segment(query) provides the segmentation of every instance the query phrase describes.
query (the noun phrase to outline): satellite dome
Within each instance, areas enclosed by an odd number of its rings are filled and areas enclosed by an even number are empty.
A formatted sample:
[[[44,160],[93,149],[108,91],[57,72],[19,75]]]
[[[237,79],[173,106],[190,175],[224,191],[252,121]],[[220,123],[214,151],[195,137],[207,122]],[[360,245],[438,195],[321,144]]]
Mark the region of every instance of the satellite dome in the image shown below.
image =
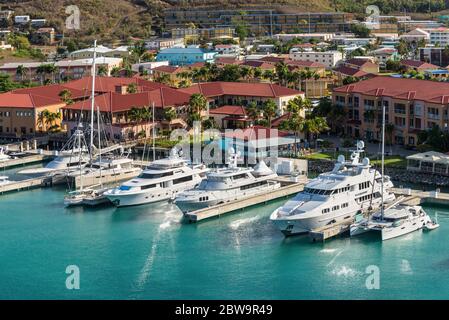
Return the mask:
[[[337,162],[342,163],[346,162],[345,161],[345,159],[344,155],[339,155],[337,159]]]
[[[273,174],[273,171],[267,166],[263,160],[261,160],[254,168],[253,174],[257,176],[265,176]]]
[[[364,166],[368,166],[370,163],[370,162],[369,158],[367,158],[365,157],[362,162],[362,163]]]

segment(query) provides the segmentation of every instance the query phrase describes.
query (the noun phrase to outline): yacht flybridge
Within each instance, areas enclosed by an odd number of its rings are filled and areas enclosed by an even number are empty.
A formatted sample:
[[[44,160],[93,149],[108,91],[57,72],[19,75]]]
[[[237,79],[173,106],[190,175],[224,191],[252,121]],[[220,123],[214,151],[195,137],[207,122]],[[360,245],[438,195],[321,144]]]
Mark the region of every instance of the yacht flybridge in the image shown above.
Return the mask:
[[[321,174],[306,185],[303,191],[298,194],[291,200],[273,212],[270,217],[272,221],[286,236],[308,232],[314,229],[342,221],[353,217],[358,213],[377,208],[381,205],[382,193],[386,202],[392,202],[395,198],[394,194],[389,191],[393,186],[388,176],[383,176],[376,170],[370,166],[370,162],[368,158],[359,159],[364,149],[364,141],[358,141],[356,150],[353,150],[349,162],[343,155],[339,156],[334,168],[331,172]],[[382,181],[385,185],[382,190]]]
[[[253,168],[239,168],[237,165],[238,155],[231,149],[228,166],[208,173],[206,178],[197,188],[183,192],[177,195],[175,202],[178,207],[185,213],[207,207],[262,194],[267,193],[281,187],[280,183],[274,180],[278,177],[262,160]]]
[[[173,148],[169,157],[167,158],[153,161],[139,176],[124,183],[118,187],[107,191],[104,194],[113,204],[119,207],[145,204],[174,199],[177,194],[186,190],[191,189],[200,184],[208,170],[204,165],[195,165],[189,166],[186,160],[180,157],[176,148]]]

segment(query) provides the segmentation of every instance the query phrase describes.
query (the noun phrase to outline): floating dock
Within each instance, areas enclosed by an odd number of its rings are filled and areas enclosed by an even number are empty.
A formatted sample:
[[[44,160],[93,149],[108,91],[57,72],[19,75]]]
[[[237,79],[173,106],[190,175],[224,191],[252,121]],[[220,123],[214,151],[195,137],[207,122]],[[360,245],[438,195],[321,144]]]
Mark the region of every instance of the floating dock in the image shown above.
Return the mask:
[[[288,178],[281,177],[275,180],[281,182],[281,188],[267,194],[258,195],[210,207],[186,213],[184,215],[190,222],[196,222],[211,218],[216,217],[252,206],[293,195],[303,190],[304,186],[307,181],[307,177],[302,177],[294,181]]]
[[[398,196],[402,196],[405,198],[401,202],[401,204],[410,205],[430,204],[449,205],[449,193],[443,193],[438,190],[432,191],[415,190],[410,188],[393,188],[392,191],[394,193]]]
[[[42,162],[50,160],[54,158],[54,156],[43,154],[32,154],[26,156],[14,159],[12,159],[0,162],[0,169],[7,169],[15,167],[28,165]]]
[[[351,224],[354,223],[354,218],[349,218],[337,223],[330,225],[315,229],[309,232],[309,236],[312,241],[317,243],[317,241],[322,242],[333,237],[347,233],[350,229]]]
[[[0,194],[7,193],[5,192],[10,192],[26,190],[34,188],[43,187],[49,187],[53,185],[53,181],[52,177],[38,177],[40,178],[35,178],[18,181],[11,181],[11,183],[5,184],[0,186]]]

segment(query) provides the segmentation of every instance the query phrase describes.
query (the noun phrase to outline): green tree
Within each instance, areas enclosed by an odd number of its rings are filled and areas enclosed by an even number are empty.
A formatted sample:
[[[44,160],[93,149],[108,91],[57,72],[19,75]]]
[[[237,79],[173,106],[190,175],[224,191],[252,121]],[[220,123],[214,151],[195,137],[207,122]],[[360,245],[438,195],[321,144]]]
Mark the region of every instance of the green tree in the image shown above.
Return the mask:
[[[271,128],[272,123],[272,119],[276,116],[277,110],[277,105],[271,98],[264,103],[263,109],[263,113],[268,123],[269,128]]]
[[[171,131],[171,121],[172,121],[177,118],[177,114],[175,109],[173,108],[175,107],[171,107],[167,109],[165,109],[164,113],[164,117],[167,122],[168,120],[169,131]]]
[[[137,89],[137,84],[135,83],[130,83],[127,88],[127,92],[128,94],[132,94],[137,93],[138,87]]]
[[[71,91],[67,89],[64,89],[58,94],[62,101],[68,105],[73,104],[72,96],[72,92]]]

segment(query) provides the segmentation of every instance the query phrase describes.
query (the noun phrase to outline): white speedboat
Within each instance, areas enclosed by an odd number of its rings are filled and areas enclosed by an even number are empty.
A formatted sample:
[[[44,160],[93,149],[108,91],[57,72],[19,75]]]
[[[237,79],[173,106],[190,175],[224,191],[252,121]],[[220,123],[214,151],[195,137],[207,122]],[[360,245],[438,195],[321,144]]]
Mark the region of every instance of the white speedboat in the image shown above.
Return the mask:
[[[11,159],[11,157],[5,153],[5,149],[2,147],[0,147],[0,162],[2,162],[7,161]]]
[[[8,176],[0,176],[0,186],[2,186],[12,183],[12,181],[10,181]]]
[[[118,187],[105,192],[106,197],[115,205],[119,207],[126,206],[139,205],[174,199],[177,194],[186,190],[192,189],[199,185],[208,170],[204,165],[189,166],[186,160],[179,157],[177,149],[173,148],[169,157],[164,159],[154,161],[137,177],[124,183]]]
[[[66,177],[70,172],[79,171],[80,166],[84,167],[90,160],[89,152],[85,140],[83,129],[81,123],[61,151],[57,153],[57,157],[42,168],[35,168],[22,170],[17,173],[20,174],[32,177],[36,177],[48,175]]]
[[[364,148],[364,142],[358,141],[356,150],[352,152],[351,161],[346,161],[343,155],[339,156],[333,171],[322,174],[308,183],[300,193],[281,207],[277,209],[271,214],[270,219],[286,236],[305,233],[318,228],[352,218],[358,213],[378,208],[381,204],[382,192],[381,185],[383,180],[385,186],[383,197],[386,202],[393,202],[396,196],[388,190],[394,186],[387,175],[383,177],[378,171],[371,167],[369,159],[365,158],[360,162],[360,156]]]
[[[177,195],[175,202],[178,207],[185,213],[203,208],[220,204],[270,192],[281,187],[280,183],[274,180],[278,177],[263,161],[259,162],[255,168],[241,168],[237,167],[238,154],[231,152],[228,167],[219,169],[208,173],[206,177],[197,188],[183,192]]]
[[[411,206],[397,204],[387,209],[378,211],[369,217],[355,224],[351,225],[350,232],[351,236],[359,235],[359,234],[367,232],[376,232],[380,234],[383,241],[404,235],[426,227],[426,225],[432,226],[433,223],[431,219],[423,209],[421,206]]]

